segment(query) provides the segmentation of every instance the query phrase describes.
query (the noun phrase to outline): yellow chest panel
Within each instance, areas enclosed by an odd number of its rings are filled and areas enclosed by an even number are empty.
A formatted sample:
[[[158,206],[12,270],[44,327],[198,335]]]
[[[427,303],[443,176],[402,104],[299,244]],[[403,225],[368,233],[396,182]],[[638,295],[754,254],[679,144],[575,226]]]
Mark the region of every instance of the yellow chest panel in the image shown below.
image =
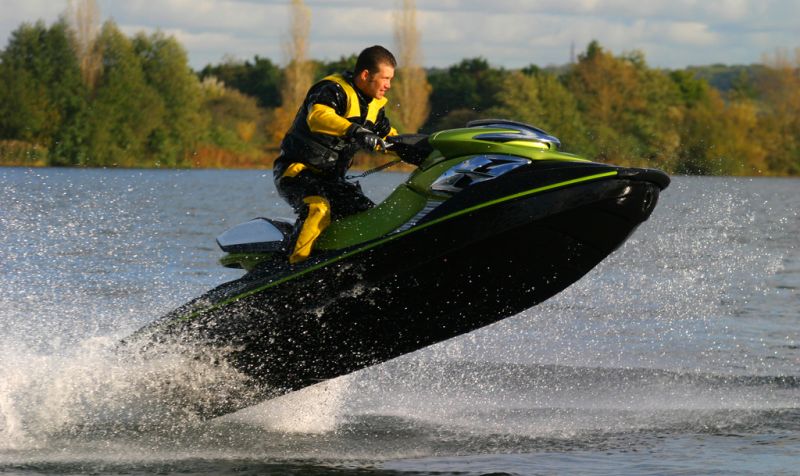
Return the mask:
[[[341,74],[335,74],[326,77],[323,79],[335,82],[341,86],[346,94],[347,98],[346,118],[361,118],[361,111],[357,93],[353,87]],[[377,99],[373,98],[368,105],[367,115],[364,121],[375,123],[377,119],[378,112],[384,107],[387,101],[387,98]]]

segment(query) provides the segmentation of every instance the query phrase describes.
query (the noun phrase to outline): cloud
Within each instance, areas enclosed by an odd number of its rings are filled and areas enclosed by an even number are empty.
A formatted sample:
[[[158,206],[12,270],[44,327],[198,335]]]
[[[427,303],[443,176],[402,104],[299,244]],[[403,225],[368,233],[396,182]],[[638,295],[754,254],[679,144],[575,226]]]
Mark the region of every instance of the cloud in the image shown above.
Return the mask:
[[[709,31],[709,26],[705,24],[696,22],[676,22],[665,25],[665,36],[677,44],[682,44],[694,46],[703,46],[718,43],[720,35]]]
[[[466,53],[458,57],[485,55],[494,63],[510,66],[522,66],[532,60],[538,64],[563,63],[573,42],[580,50],[593,39],[617,53],[636,49],[644,51],[649,62],[658,66],[675,67],[713,62],[746,63],[757,61],[766,44],[764,30],[774,35],[773,44],[797,45],[797,27],[785,18],[795,18],[800,2],[765,2],[743,1],[701,2],[682,0],[635,2],[619,0],[600,1],[592,0],[579,1],[545,0],[530,2],[518,0],[495,0],[477,16],[478,3],[454,0],[444,3],[420,0],[418,4],[422,10],[425,57],[431,59],[430,50],[442,51],[440,42],[451,42],[451,49],[461,45],[469,45],[459,50]],[[752,39],[751,49],[745,46]],[[790,30],[796,34],[791,38]]]
[[[0,39],[6,39],[9,33],[14,30],[23,22],[34,23],[38,20],[43,20],[48,24],[56,21],[58,17],[65,9],[66,3],[59,5],[59,8],[53,8],[53,3],[46,0],[31,0],[27,1],[11,0],[0,0],[0,35]]]
[[[288,17],[288,9],[285,3],[277,4],[255,4],[251,2],[231,0],[164,0],[157,2],[150,0],[131,0],[124,2],[111,2],[107,0],[103,5],[103,11],[111,12],[120,23],[142,23],[164,28],[179,28],[191,31],[227,31],[232,33],[245,34],[259,33],[268,35],[280,26],[285,25]]]
[[[465,58],[483,56],[496,66],[516,67],[532,64],[560,64],[568,60],[571,43],[580,51],[594,38],[615,53],[637,49],[644,51],[649,62],[657,66],[674,67],[715,62],[746,63],[758,61],[762,54],[778,48],[799,46],[796,18],[800,17],[800,2],[793,0],[720,0],[705,2],[693,0],[538,0],[416,0],[425,64],[429,66],[449,66]],[[259,55],[282,64],[289,19],[289,0],[98,0],[103,18],[113,18],[125,33],[160,30],[177,37],[187,49],[192,67],[199,68],[210,62],[219,62],[225,54],[244,59]],[[333,59],[354,53],[371,44],[393,45],[392,12],[399,4],[399,0],[305,0],[312,13],[312,29],[309,55],[318,59]],[[40,18],[51,24],[65,8],[66,1],[38,0],[0,0],[0,39],[4,39],[24,21],[32,22]]]

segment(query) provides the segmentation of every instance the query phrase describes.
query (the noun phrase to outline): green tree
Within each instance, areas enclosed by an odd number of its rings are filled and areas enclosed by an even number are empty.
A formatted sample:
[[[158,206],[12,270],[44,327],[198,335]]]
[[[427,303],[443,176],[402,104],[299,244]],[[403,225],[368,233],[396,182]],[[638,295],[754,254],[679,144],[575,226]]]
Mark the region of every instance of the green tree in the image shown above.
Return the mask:
[[[243,62],[229,61],[214,66],[208,65],[201,70],[199,74],[200,78],[214,77],[223,83],[228,87],[233,88],[249,96],[257,98],[259,106],[266,108],[273,108],[280,105],[280,85],[282,78],[282,70],[269,59],[255,56],[253,62],[247,61]]]
[[[539,83],[535,77],[518,72],[512,72],[504,78],[501,88],[495,97],[497,104],[486,112],[494,116],[525,122],[545,128],[550,127],[544,123],[544,108],[542,104]]]
[[[121,33],[113,22],[107,21],[103,26],[97,41],[103,53],[103,69],[95,90],[90,120],[90,150],[89,165],[106,166],[129,166],[147,163],[149,149],[148,144],[152,134],[163,124],[166,114],[165,104],[158,94],[147,82],[140,57],[135,52],[131,41]]]
[[[164,110],[163,120],[151,131],[147,139],[147,153],[160,164],[172,167],[179,165],[185,153],[193,149],[203,137],[208,127],[209,118],[207,112],[202,109],[202,92],[198,78],[189,67],[186,52],[174,37],[168,37],[159,32],[150,36],[140,33],[133,39],[133,48],[140,58],[146,84],[159,94]]]
[[[354,70],[357,59],[357,54],[354,53],[348,56],[342,56],[336,60],[316,63],[315,68],[315,79],[318,80],[335,73],[341,73]]]
[[[575,152],[585,154],[593,152],[575,98],[554,75],[538,70],[530,70],[530,75],[523,72],[513,72],[505,76],[502,88],[495,97],[497,105],[487,111],[489,115],[525,122],[542,128],[554,134],[564,141],[565,147]]]
[[[82,119],[86,111],[86,91],[81,79],[79,66],[74,55],[71,36],[66,22],[62,20],[46,28],[43,22],[21,25],[12,35],[7,48],[0,55],[0,83],[4,85],[0,90],[0,139],[16,139],[47,148],[51,162],[55,165],[68,165],[76,163],[75,158],[83,150],[82,137]]]
[[[492,68],[484,58],[463,59],[460,63],[444,70],[431,71],[428,76],[428,81],[432,88],[430,99],[431,105],[431,112],[424,130],[428,130],[449,127],[463,127],[464,123],[453,124],[452,117],[472,119],[485,116],[486,111],[494,106],[497,93],[503,88],[503,78],[508,73],[504,70]]]
[[[544,108],[542,125],[561,139],[565,148],[578,153],[593,153],[593,145],[582,116],[579,110],[576,98],[555,75],[542,72],[535,75],[539,87],[540,99]]]
[[[712,149],[709,142],[716,134],[715,128],[720,126],[716,116],[721,113],[721,101],[718,96],[714,98],[711,88],[706,79],[699,79],[694,72],[687,70],[670,72],[670,77],[678,89],[682,105],[679,129],[681,138],[681,146],[671,169],[686,174],[705,174],[712,173],[717,166],[713,161],[711,155]]]
[[[210,78],[206,78],[202,84],[204,95],[204,108],[210,113],[211,119],[209,138],[214,145],[220,148],[242,151],[247,150],[252,142],[265,142],[265,126],[268,116],[265,110],[258,106],[257,100]],[[257,136],[255,141],[253,136]]]
[[[50,32],[41,21],[34,25],[24,24],[12,34],[9,46],[2,54],[2,77],[4,86],[3,109],[0,118],[0,133],[4,138],[21,140],[49,147],[54,130],[61,121],[57,105],[50,96],[48,87],[55,72],[52,67],[50,47],[52,43]]]

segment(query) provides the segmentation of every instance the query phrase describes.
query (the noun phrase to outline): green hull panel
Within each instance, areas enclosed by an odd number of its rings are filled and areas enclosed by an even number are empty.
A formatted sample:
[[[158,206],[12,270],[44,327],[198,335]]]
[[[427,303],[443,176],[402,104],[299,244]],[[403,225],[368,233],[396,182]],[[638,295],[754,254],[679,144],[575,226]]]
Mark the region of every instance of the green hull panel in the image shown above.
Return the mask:
[[[315,247],[320,250],[332,250],[344,248],[369,241],[387,234],[397,228],[401,224],[406,222],[419,212],[425,205],[427,201],[425,197],[413,190],[405,184],[401,184],[393,193],[377,206],[367,211],[346,217],[334,222],[330,226],[320,238]]]

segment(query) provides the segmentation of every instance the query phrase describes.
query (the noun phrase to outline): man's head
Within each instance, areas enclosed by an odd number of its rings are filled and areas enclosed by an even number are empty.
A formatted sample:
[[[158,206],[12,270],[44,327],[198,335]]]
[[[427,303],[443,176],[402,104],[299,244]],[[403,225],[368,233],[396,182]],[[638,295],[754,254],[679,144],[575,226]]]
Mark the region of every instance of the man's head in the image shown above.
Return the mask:
[[[396,65],[396,61],[391,52],[381,46],[376,45],[365,49],[360,54],[357,59],[354,71],[354,80],[357,87],[363,92],[373,98],[380,99],[384,97],[387,90],[390,89]]]

